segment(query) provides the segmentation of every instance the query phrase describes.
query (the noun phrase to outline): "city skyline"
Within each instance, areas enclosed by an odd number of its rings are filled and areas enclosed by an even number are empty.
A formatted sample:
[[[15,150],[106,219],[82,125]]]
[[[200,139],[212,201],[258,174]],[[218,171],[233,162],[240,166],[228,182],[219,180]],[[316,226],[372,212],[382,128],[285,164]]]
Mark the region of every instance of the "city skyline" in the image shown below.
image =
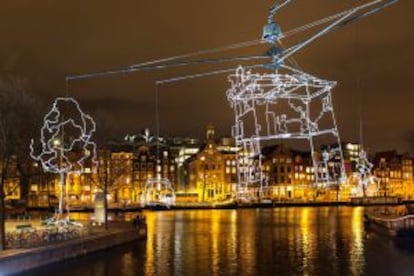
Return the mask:
[[[19,7],[30,5],[25,2],[6,1],[1,12],[2,31],[7,38],[0,48],[0,64],[4,72],[13,72],[28,78],[32,92],[50,102],[55,97],[65,95],[65,75],[104,71],[108,69],[118,68],[144,61],[260,38],[262,28],[266,21],[268,9],[273,1],[264,1],[253,5],[249,2],[229,1],[223,3],[216,1],[195,4],[186,0],[181,5],[131,2],[125,5],[94,2],[82,3],[82,9],[78,9],[77,2],[65,4],[40,1],[23,10]],[[405,1],[318,40],[296,56],[297,60],[306,71],[324,79],[339,81],[333,92],[333,101],[342,140],[359,142],[359,126],[362,114],[364,145],[375,151],[394,149],[404,152],[413,150],[406,138],[414,129],[409,113],[414,94],[410,94],[410,59],[413,55],[407,46],[412,44],[414,36],[407,28],[413,20],[408,14],[414,3]],[[117,125],[119,134],[136,133],[147,126],[155,133],[155,80],[210,70],[212,66],[202,68],[197,66],[186,69],[172,69],[153,72],[143,72],[69,82],[68,95],[75,97],[87,112],[94,116],[102,117],[111,124]],[[226,75],[159,86],[160,133],[169,136],[203,137],[204,127],[211,121],[220,135],[229,135],[233,120],[232,112],[227,102],[225,92],[229,86]],[[277,21],[285,31],[312,21],[354,6],[354,1],[344,1],[339,4],[320,1],[296,1],[277,14]],[[221,56],[264,53],[269,46],[264,46],[226,53]],[[234,64],[223,68],[238,66]]]

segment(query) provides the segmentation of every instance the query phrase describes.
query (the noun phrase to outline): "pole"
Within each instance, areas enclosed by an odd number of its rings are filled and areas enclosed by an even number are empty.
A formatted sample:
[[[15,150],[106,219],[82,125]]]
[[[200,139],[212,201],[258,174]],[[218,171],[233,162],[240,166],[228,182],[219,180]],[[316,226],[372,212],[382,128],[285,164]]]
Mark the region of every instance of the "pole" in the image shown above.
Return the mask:
[[[63,215],[63,189],[65,177],[63,172],[61,172],[60,175],[60,180],[59,197],[59,220]]]

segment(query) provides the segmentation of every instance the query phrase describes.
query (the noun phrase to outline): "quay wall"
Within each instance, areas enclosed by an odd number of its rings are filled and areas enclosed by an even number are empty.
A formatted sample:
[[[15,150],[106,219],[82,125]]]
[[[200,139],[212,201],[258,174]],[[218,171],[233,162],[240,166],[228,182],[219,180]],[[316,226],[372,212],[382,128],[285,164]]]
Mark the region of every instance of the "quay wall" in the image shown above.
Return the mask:
[[[31,249],[13,250],[7,250],[0,253],[0,276],[11,274],[19,273],[50,264],[66,260],[119,245],[146,238],[146,227],[142,226],[139,228],[132,228],[113,231],[103,232],[83,238],[67,241],[57,244],[49,245]]]

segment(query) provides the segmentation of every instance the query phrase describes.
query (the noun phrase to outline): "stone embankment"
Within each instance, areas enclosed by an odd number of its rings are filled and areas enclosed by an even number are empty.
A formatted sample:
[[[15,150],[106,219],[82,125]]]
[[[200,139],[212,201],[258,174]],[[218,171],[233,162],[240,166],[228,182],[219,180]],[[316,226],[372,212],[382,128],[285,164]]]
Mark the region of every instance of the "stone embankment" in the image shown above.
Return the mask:
[[[101,227],[93,227],[90,235],[76,239],[59,242],[40,247],[25,249],[11,249],[0,252],[0,276],[23,272],[46,265],[62,261],[123,244],[146,238],[147,232],[145,224],[134,225],[130,222],[114,222],[110,224],[108,231]]]

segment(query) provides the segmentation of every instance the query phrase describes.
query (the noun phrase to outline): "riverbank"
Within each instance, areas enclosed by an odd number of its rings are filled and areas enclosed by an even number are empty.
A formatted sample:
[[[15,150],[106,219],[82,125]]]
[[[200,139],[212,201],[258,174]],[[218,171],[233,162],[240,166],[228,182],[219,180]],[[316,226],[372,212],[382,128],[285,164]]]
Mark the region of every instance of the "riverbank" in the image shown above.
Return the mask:
[[[295,207],[307,207],[352,206],[360,206],[395,205],[414,204],[414,200],[402,200],[396,197],[390,197],[386,198],[382,197],[376,198],[353,198],[352,200],[344,201],[276,201],[262,202],[238,203],[234,202],[224,203],[178,203],[175,205],[167,207],[162,205],[158,205],[141,207],[140,205],[132,205],[120,207],[114,207],[107,209],[112,212],[126,212],[130,211],[132,212],[142,210],[180,210],[227,209],[261,208]],[[72,209],[73,212],[84,212],[89,213],[95,210],[91,207],[80,208]],[[28,207],[28,211],[43,211],[48,210],[48,207]]]
[[[39,247],[24,249],[11,249],[0,252],[0,276],[24,272],[32,269],[84,255],[101,250],[138,240],[145,239],[147,234],[146,224],[143,224],[138,227],[133,227],[132,222],[111,222],[107,230],[102,226],[95,226],[91,228],[91,233],[87,236],[76,239],[54,243],[49,245]]]

